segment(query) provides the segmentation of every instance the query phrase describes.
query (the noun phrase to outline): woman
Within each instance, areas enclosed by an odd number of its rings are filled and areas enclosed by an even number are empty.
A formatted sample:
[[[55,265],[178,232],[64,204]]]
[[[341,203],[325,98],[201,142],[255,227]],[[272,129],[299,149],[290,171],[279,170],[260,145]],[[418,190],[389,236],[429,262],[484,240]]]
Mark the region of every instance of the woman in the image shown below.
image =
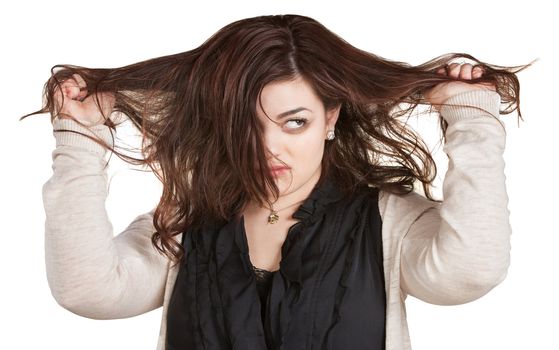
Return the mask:
[[[519,82],[514,74],[527,66],[508,68],[485,64],[466,54],[447,55],[418,66],[392,61],[355,48],[309,17],[291,15],[248,18],[227,25],[194,50],[110,70],[62,66],[46,84],[46,106],[34,113],[51,112],[57,147],[53,153],[53,175],[42,188],[46,215],[46,258],[48,283],[58,303],[77,314],[97,319],[126,318],[164,306],[158,349],[411,349],[405,313],[405,299],[409,294],[430,303],[445,305],[466,303],[484,295],[504,279],[509,265],[510,231],[503,157],[506,131],[497,116],[518,109]],[[159,205],[137,218],[115,238],[104,205],[106,197],[106,170],[102,160],[108,149],[131,163],[149,165],[164,185]],[[444,202],[433,200],[429,189],[437,168],[423,141],[398,117],[409,115],[419,104],[430,104],[439,115],[450,165],[443,184]],[[126,115],[143,134],[142,160],[115,151],[112,133],[118,124],[108,117],[114,111]],[[421,182],[427,199],[413,191],[415,182]],[[450,62],[459,57],[470,59],[477,64]],[[500,102],[507,103],[509,108],[500,112]]]

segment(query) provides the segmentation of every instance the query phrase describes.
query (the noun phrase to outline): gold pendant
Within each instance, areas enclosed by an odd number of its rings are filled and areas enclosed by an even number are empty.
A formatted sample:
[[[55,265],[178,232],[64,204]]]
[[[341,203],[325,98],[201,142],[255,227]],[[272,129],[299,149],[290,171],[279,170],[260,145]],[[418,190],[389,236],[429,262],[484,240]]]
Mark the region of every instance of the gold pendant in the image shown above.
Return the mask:
[[[276,211],[272,211],[268,218],[268,222],[269,224],[273,224],[277,222],[279,220],[279,216]]]

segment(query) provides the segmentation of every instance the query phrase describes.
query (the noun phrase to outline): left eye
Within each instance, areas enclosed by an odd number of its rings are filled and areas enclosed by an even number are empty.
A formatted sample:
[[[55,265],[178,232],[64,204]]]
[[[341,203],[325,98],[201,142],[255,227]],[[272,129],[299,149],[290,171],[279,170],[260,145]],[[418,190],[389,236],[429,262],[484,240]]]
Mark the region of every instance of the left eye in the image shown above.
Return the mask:
[[[301,119],[292,119],[287,121],[286,124],[288,129],[296,129],[300,128],[306,124],[306,119]]]

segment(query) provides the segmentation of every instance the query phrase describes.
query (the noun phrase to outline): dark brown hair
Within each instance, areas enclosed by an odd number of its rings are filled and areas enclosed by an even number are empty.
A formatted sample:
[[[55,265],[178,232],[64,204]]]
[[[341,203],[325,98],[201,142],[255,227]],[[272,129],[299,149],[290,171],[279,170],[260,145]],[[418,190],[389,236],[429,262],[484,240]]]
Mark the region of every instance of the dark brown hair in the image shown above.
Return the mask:
[[[312,86],[327,110],[341,105],[335,141],[326,143],[322,166],[322,179],[329,175],[348,193],[365,183],[393,193],[404,194],[413,191],[415,181],[421,181],[426,197],[433,201],[429,188],[436,175],[436,165],[423,141],[398,117],[407,116],[420,104],[427,104],[423,92],[439,83],[455,79],[435,72],[458,58],[471,60],[484,69],[482,78],[463,81],[474,83],[489,82],[494,84],[505,108],[499,112],[506,115],[517,109],[520,119],[519,98],[520,86],[515,74],[529,66],[504,67],[487,64],[465,53],[454,53],[443,55],[417,66],[390,60],[354,47],[312,18],[296,15],[275,15],[243,19],[225,26],[197,48],[181,53],[152,59],[118,68],[98,69],[67,65],[55,65],[44,89],[44,105],[41,110],[27,115],[50,112],[52,120],[58,115],[53,99],[53,93],[60,82],[76,73],[82,76],[88,87],[88,95],[104,92],[113,93],[116,99],[114,111],[124,113],[142,134],[141,158],[130,157],[97,139],[122,159],[132,164],[148,165],[163,184],[163,193],[154,214],[152,244],[176,263],[182,258],[184,250],[174,237],[189,227],[198,227],[212,220],[227,220],[238,213],[248,200],[271,203],[266,199],[269,188],[277,196],[278,190],[270,174],[256,111],[256,105],[263,87],[270,82],[285,81],[301,77]],[[117,125],[105,115],[105,124],[115,131]],[[447,124],[439,114],[443,140]]]

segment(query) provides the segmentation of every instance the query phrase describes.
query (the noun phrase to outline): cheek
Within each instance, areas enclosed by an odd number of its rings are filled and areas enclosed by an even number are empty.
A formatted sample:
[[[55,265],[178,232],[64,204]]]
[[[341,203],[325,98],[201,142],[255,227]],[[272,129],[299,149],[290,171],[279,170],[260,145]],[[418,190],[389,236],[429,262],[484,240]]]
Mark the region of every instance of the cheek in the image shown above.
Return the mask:
[[[293,142],[290,146],[294,153],[299,163],[304,166],[306,165],[315,167],[316,165],[321,163],[324,147],[324,142],[321,131],[315,131],[300,138],[295,142]]]

